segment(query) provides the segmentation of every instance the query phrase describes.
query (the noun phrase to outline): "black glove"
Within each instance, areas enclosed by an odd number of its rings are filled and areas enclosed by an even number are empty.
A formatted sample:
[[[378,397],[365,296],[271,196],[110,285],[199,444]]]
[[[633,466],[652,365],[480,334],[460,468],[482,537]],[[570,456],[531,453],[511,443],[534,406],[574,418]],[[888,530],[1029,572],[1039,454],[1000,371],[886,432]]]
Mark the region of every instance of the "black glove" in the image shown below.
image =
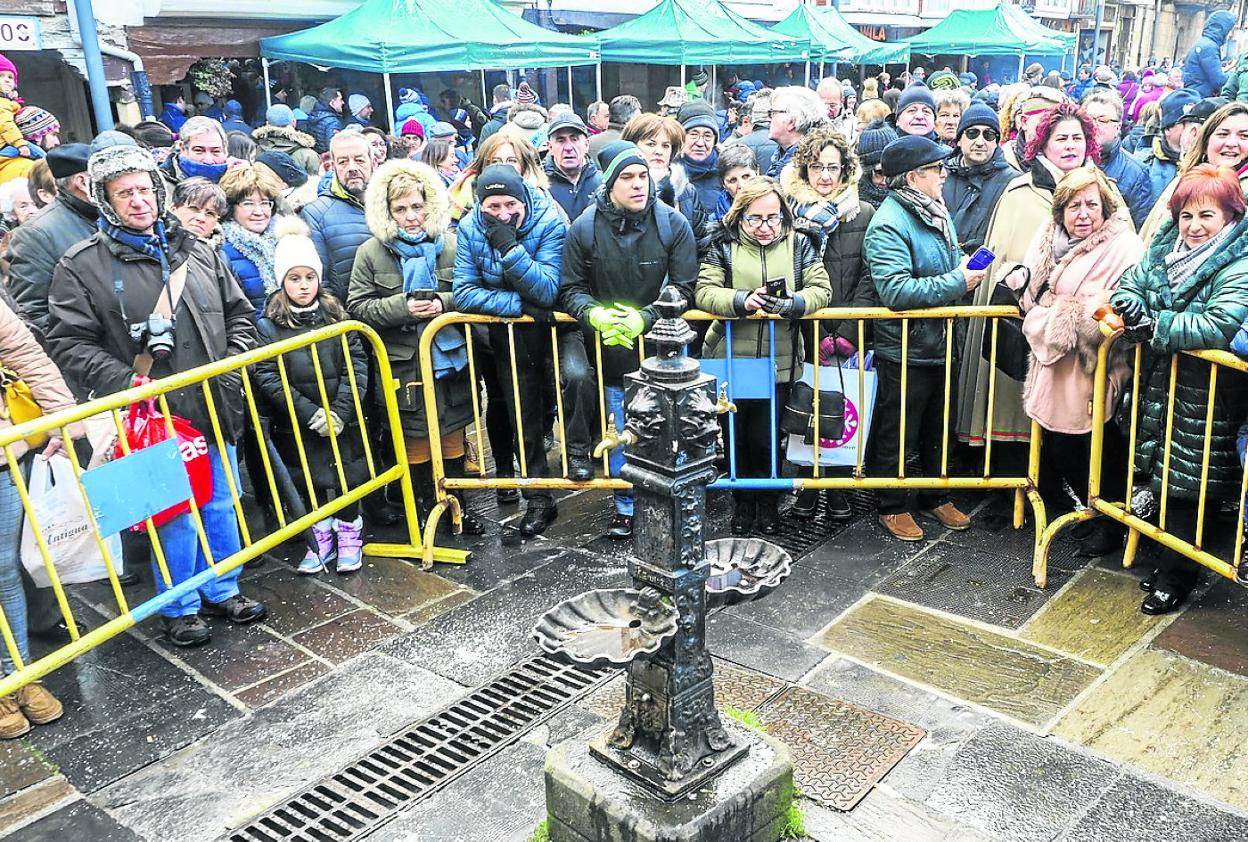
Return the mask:
[[[518,243],[516,230],[512,225],[491,219],[485,230],[485,236],[490,246],[501,256]]]
[[[1144,304],[1140,299],[1123,297],[1110,303],[1123,322],[1124,326],[1131,327],[1138,325],[1144,316]]]
[[[804,314],[804,304],[799,297],[779,297],[766,294],[759,294],[763,304],[762,309],[768,313],[790,319],[800,319]]]
[[[1156,323],[1152,318],[1143,315],[1134,323],[1124,327],[1123,336],[1124,340],[1132,344],[1146,344],[1150,342],[1155,331]]]
[[[548,327],[556,323],[555,315],[553,311],[530,303],[526,301],[522,301],[521,308],[522,315],[529,316],[539,325]]]
[[[676,209],[676,198],[675,189],[669,177],[662,179],[658,186],[657,195],[658,199],[669,207]]]

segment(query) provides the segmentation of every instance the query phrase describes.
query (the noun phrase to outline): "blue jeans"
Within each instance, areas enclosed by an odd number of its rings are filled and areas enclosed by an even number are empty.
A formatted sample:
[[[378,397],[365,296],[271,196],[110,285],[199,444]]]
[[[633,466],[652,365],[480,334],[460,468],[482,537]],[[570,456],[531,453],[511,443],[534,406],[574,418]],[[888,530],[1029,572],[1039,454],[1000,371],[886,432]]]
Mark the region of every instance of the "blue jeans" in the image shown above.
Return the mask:
[[[213,495],[211,500],[199,509],[214,561],[218,563],[240,551],[241,544],[237,520],[219,448],[214,444],[208,447],[213,477]],[[208,565],[191,514],[187,513],[177,517],[157,529],[173,585],[178,584],[207,569]],[[237,581],[243,570],[239,567],[209,581],[198,592],[191,591],[162,608],[162,616],[173,618],[197,613],[201,605],[201,597],[215,603],[221,602],[239,593]],[[236,486],[241,488],[235,445],[227,445],[226,450]],[[153,551],[152,566],[159,594],[167,590]]]
[[[614,414],[617,433],[624,430],[625,418],[623,403],[625,393],[622,387],[608,385],[604,387],[607,416]],[[627,491],[615,491],[614,500],[616,513],[631,517],[634,512],[634,495],[631,489]],[[609,469],[612,477],[618,477],[625,460],[624,456],[625,450],[623,445],[609,451]]]
[[[0,557],[0,606],[15,639],[19,655],[24,663],[29,664],[30,660],[27,637],[27,606],[19,567],[20,561],[20,548],[24,514],[19,494],[12,481],[9,469],[2,469],[4,474],[0,479]],[[0,674],[15,672],[15,666],[7,647],[0,637]],[[20,466],[12,466],[12,470],[20,470]]]

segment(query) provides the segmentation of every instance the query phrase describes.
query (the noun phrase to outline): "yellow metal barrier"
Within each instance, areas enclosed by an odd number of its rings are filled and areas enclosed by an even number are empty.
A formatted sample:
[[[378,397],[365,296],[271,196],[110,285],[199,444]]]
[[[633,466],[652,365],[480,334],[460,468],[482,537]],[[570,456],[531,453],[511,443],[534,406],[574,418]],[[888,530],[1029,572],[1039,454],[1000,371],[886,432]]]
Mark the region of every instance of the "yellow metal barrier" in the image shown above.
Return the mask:
[[[394,378],[382,340],[373,329],[357,321],[345,321],[98,399],[0,431],[0,444],[48,573],[50,583],[71,638],[70,643],[31,663],[23,663],[10,625],[0,607],[0,639],[18,669],[0,680],[0,698],[45,675],[153,615],[166,603],[199,587],[211,576],[221,576],[298,535],[311,526],[392,482],[400,483],[407,528],[407,543],[372,543],[363,547],[366,555],[420,559],[427,565],[434,562],[465,563],[469,555],[464,551],[433,546],[432,521],[422,537],[407,461],[396,395],[399,384]],[[259,448],[265,477],[251,476],[255,486],[265,481],[275,501],[279,529],[261,537],[253,536],[247,525],[240,492],[227,462],[225,474],[241,537],[242,549],[226,558],[215,559],[197,505],[190,499],[190,515],[210,569],[177,585],[171,581],[165,550],[149,516],[146,522],[158,571],[168,590],[137,605],[130,605],[118,581],[117,568],[95,521],[89,496],[81,481],[76,484],[83,497],[96,542],[106,566],[118,616],[83,635],[44,539],[12,446],[35,433],[49,433],[64,438],[75,476],[80,480],[84,472],[66,429],[96,415],[112,419],[123,454],[129,454],[120,411],[137,402],[156,399],[171,439],[174,433],[167,395],[178,390],[201,389],[211,420],[211,429],[201,431],[225,459],[226,445],[210,382],[237,371],[246,403],[246,420],[260,430],[260,411],[249,368],[274,359],[287,396],[286,403],[307,487],[309,513],[289,522],[283,512],[272,463],[265,447]],[[361,435],[369,480],[351,488],[337,459],[338,493],[333,499],[317,500],[287,378],[285,359],[292,352],[309,352],[318,381],[320,404],[328,416],[330,406],[316,345],[333,342],[342,348],[358,431],[367,431],[362,397],[351,363],[350,334],[372,344],[394,453],[393,467],[381,470],[376,463],[365,433]],[[338,458],[340,432],[331,427],[330,446]]]
[[[859,446],[857,460],[848,477],[821,475],[820,448],[814,448],[814,464],[811,477],[783,478],[776,476],[757,478],[733,476],[713,483],[711,488],[770,489],[939,489],[998,490],[1015,492],[1014,528],[1023,526],[1026,500],[1033,508],[1036,524],[1036,547],[1046,526],[1045,508],[1037,490],[1041,438],[1038,425],[1032,424],[1027,472],[1019,476],[1003,476],[992,473],[992,420],[995,395],[989,394],[987,442],[982,472],[975,476],[955,476],[950,472],[948,443],[952,435],[951,394],[959,359],[955,350],[955,319],[987,318],[993,321],[992,364],[996,362],[996,320],[1021,317],[1016,307],[994,306],[961,306],[897,312],[886,308],[828,308],[805,316],[801,321],[813,327],[832,321],[856,324],[858,371],[845,370],[846,377],[857,376],[860,395],[864,393],[867,322],[899,320],[903,323],[902,357],[906,358],[909,322],[936,319],[944,323],[945,338],[943,432],[940,476],[914,477],[906,474],[904,397],[907,387],[908,365],[901,362],[902,402],[899,467],[897,476],[868,476],[864,466],[865,446]],[[444,471],[437,414],[428,411],[437,501],[425,525],[428,536],[448,508],[457,523],[460,515],[458,502],[449,490],[496,489],[628,489],[629,483],[608,475],[607,454],[602,454],[603,477],[579,483],[569,479],[565,412],[557,379],[561,366],[557,337],[559,326],[578,324],[569,315],[558,313],[556,325],[548,328],[556,390],[556,421],[562,469],[559,476],[530,477],[523,446],[519,446],[520,476],[489,477],[484,458],[483,419],[478,394],[473,389],[473,416],[478,462],[476,476],[447,477]],[[431,345],[440,330],[465,330],[469,371],[474,384],[479,373],[471,325],[506,325],[513,388],[510,395],[488,397],[512,400],[517,418],[522,401],[538,397],[521,395],[516,381],[515,327],[535,324],[531,318],[505,319],[490,316],[452,312],[434,318],[421,336],[420,356],[427,407],[435,406]],[[600,437],[607,450],[621,443],[613,430],[609,431],[604,382],[596,377]],[[696,310],[683,314],[687,321],[716,321],[744,324],[769,320],[784,325],[783,319],[761,313],[742,319],[725,319]],[[814,366],[814,437],[818,440],[820,376],[818,365]],[[602,372],[602,344],[595,334],[592,356],[598,372]],[[1045,569],[1040,564],[1033,570],[1038,586],[1045,586]],[[808,359],[817,359],[817,351],[805,354]],[[524,432],[517,430],[517,439],[522,441]],[[638,343],[639,362],[644,352]]]
[[[1139,439],[1140,399],[1142,387],[1143,345],[1134,346],[1133,356],[1125,499],[1120,501],[1101,498],[1102,464],[1110,350],[1123,334],[1121,322],[1112,313],[1101,319],[1100,325],[1104,338],[1099,348],[1095,375],[1088,507],[1056,518],[1042,533],[1037,549],[1037,565],[1044,564],[1056,535],[1072,524],[1093,519],[1099,514],[1115,520],[1129,529],[1122,562],[1125,569],[1133,566],[1142,535],[1194,561],[1228,579],[1248,580],[1248,566],[1244,566],[1244,527],[1238,520],[1231,558],[1219,558],[1204,546],[1204,523],[1207,504],[1207,485],[1211,456],[1211,440],[1220,369],[1248,374],[1248,362],[1228,352],[1211,350],[1181,352],[1170,358],[1162,456],[1162,482],[1156,524],[1133,513],[1130,508],[1136,487],[1135,458]],[[1183,539],[1167,529],[1167,521],[1175,413],[1175,390],[1180,359],[1185,357],[1209,363],[1209,392],[1204,414],[1205,440],[1201,462],[1201,480],[1194,542]],[[1242,518],[1244,496],[1248,489],[1248,464],[1241,474],[1236,518]]]

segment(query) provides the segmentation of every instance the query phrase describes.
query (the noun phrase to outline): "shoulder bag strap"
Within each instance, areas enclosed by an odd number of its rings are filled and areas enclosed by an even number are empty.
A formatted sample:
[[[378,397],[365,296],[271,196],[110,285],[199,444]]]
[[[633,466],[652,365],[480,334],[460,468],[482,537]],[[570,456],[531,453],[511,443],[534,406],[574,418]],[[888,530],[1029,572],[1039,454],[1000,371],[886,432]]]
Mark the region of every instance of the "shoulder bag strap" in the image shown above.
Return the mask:
[[[153,308],[153,312],[167,319],[172,319],[184,290],[189,268],[189,259],[168,274],[168,282],[164,286]],[[146,350],[142,350],[136,355],[133,365],[135,372],[141,376],[146,376],[150,373],[154,360]]]

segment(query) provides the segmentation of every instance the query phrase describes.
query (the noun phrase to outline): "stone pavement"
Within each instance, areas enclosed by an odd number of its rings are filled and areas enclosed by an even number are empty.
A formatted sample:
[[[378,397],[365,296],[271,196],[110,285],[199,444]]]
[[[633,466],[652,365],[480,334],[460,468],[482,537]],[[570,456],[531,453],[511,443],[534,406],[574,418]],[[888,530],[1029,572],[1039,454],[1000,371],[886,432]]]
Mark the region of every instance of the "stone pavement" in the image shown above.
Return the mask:
[[[1053,553],[1048,590],[1030,582],[1030,531],[942,533],[928,520],[929,542],[911,546],[890,540],[864,507],[855,521],[822,530],[800,523],[785,539],[805,547],[790,578],[768,599],[719,611],[708,620],[709,647],[718,658],[924,728],[928,735],[849,813],[840,813],[804,799],[807,831],[818,840],[1225,840],[1248,839],[1248,590],[1220,581],[1174,618],[1146,618],[1138,612],[1137,574],[1108,559],[1089,564],[1060,541]],[[187,652],[167,646],[153,620],[48,678],[67,708],[64,720],[0,747],[0,834],[19,840],[209,840],[223,835],[535,651],[528,629],[543,610],[586,589],[623,585],[625,547],[603,539],[608,497],[588,490],[562,498],[559,520],[544,537],[515,548],[500,545],[498,522],[517,514],[515,507],[493,512],[489,535],[457,542],[475,551],[472,563],[424,572],[402,561],[373,560],[355,577],[299,578],[286,566],[265,565],[245,572],[246,590],[270,602],[270,621],[244,629],[215,624],[212,646]],[[525,840],[544,815],[541,769],[546,748],[576,734],[608,727],[601,695],[583,700],[371,834],[374,840]],[[90,586],[74,590],[75,608],[94,625],[107,616],[108,589]],[[727,497],[711,493],[710,538],[726,534]]]

